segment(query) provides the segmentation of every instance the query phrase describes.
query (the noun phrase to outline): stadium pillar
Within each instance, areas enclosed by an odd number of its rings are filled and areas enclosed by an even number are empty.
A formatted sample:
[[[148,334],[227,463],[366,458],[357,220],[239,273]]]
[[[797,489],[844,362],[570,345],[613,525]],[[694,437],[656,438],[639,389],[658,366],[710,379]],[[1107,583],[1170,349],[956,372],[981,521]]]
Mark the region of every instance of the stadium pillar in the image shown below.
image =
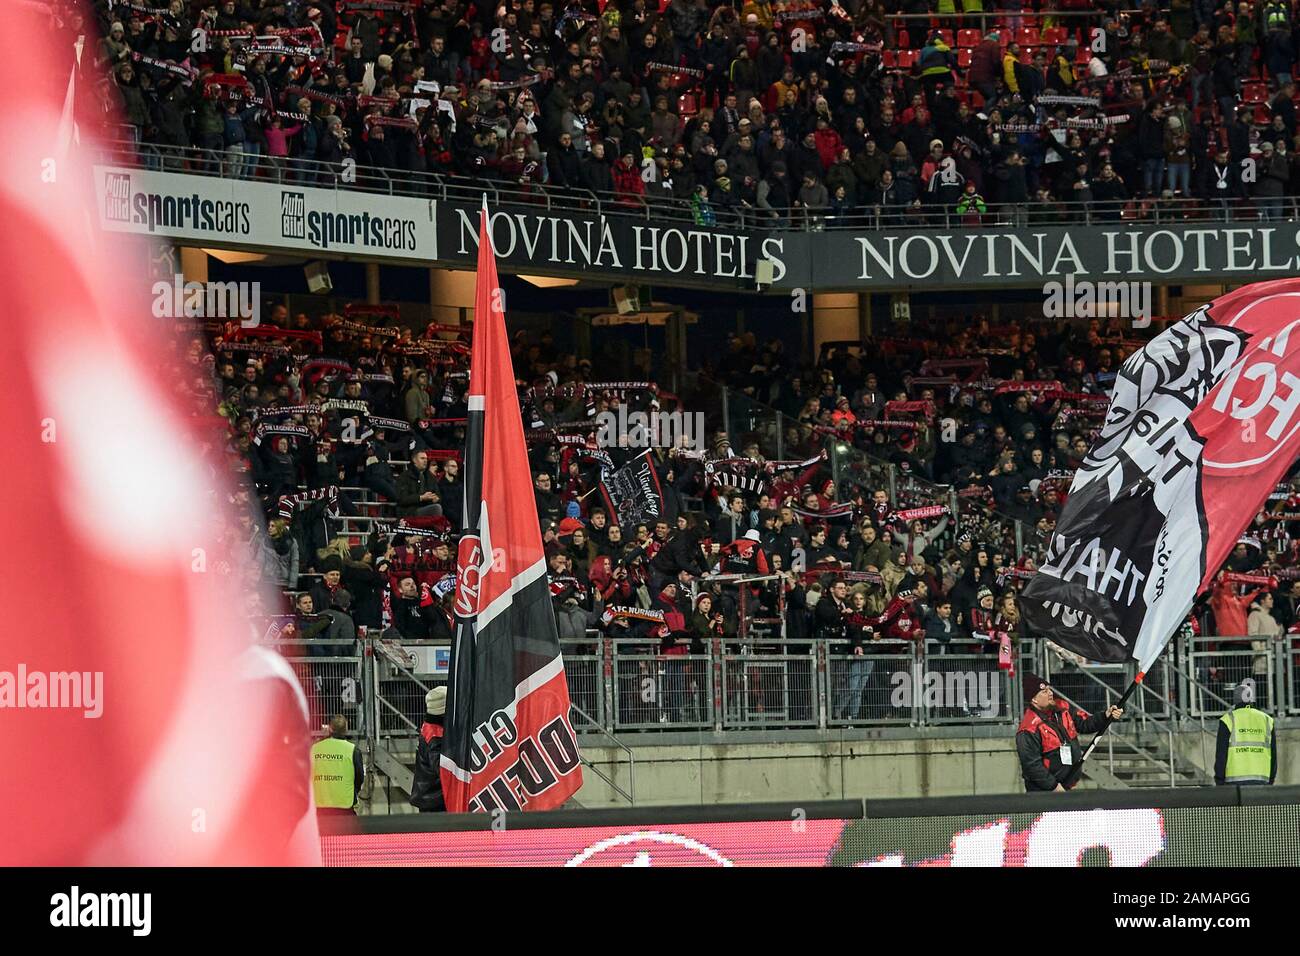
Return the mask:
[[[434,323],[456,325],[465,323],[474,303],[474,272],[432,268],[429,270],[430,318]]]
[[[182,246],[179,249],[179,256],[180,270],[186,282],[193,282],[206,283],[209,279],[209,270],[208,255],[202,248]]]
[[[376,305],[381,302],[380,281],[379,265],[375,263],[366,263],[365,269],[367,304]]]
[[[860,341],[860,319],[861,297],[854,293],[825,293],[813,295],[813,349],[815,354],[820,348],[822,343],[828,341]]]

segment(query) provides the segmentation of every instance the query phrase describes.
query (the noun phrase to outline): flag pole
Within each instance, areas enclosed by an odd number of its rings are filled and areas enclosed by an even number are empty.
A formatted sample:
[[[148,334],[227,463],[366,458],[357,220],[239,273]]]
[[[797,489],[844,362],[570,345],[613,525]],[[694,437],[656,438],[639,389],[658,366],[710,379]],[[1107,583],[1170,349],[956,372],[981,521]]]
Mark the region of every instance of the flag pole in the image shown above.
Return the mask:
[[[1115,705],[1122,709],[1127,701],[1144,681],[1146,670],[1139,670]],[[1095,735],[1080,759],[1080,768],[1096,748],[1101,739],[1115,721],[1108,719],[1101,730]],[[1173,638],[1174,634],[1169,637],[1161,646],[1160,650],[1150,663],[1153,664],[1169,645]],[[1176,628],[1174,633],[1178,633]]]
[[[1115,721],[1108,718],[1100,731],[1095,735],[1080,759],[1080,768],[1094,751],[1103,737]],[[1128,699],[1143,681],[1145,673],[1140,671],[1128,686],[1116,705],[1122,708]]]

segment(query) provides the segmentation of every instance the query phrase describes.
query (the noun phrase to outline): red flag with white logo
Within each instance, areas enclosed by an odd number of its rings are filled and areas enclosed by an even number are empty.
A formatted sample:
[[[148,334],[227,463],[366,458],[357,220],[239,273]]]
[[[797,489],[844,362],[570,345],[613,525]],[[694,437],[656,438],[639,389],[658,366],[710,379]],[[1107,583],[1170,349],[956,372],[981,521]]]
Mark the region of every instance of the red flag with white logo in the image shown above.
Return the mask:
[[[448,811],[544,810],[560,806],[583,785],[580,757],[569,714],[570,701],[546,574],[546,566],[503,310],[485,209],[481,216],[468,408],[463,535],[458,552],[455,612],[458,624],[451,657],[446,733],[440,761]]]

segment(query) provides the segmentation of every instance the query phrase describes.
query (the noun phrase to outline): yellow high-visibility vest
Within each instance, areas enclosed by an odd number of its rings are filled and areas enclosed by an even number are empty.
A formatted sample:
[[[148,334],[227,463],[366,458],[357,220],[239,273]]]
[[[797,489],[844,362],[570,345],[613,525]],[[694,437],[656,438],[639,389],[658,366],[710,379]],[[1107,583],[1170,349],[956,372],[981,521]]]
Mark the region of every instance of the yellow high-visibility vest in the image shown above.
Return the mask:
[[[353,754],[356,746],[347,740],[330,737],[318,742],[311,747],[313,795],[316,807],[350,809],[355,803]]]
[[[1275,723],[1271,716],[1251,707],[1240,707],[1226,712],[1220,720],[1229,728],[1230,736],[1224,775],[1225,783],[1268,783],[1271,777],[1272,765],[1272,741]]]

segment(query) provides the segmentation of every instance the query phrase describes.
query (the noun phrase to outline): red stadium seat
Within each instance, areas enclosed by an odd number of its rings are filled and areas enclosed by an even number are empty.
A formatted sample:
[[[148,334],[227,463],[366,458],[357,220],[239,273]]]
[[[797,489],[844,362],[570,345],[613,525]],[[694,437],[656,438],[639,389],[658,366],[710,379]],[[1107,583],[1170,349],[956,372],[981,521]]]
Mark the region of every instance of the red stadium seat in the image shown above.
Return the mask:
[[[908,49],[908,50],[898,50],[898,67],[901,69],[906,69],[910,70],[917,62],[919,58],[919,51]]]
[[[1065,43],[1069,34],[1065,27],[1051,27],[1042,30],[1042,42],[1046,44],[1059,45]]]
[[[1272,113],[1268,106],[1263,104],[1255,106],[1253,113],[1253,122],[1257,125],[1269,125],[1272,121]]]
[[[1022,27],[1015,32],[1015,41],[1023,47],[1036,46],[1040,45],[1042,41],[1037,27]]]
[[[678,112],[680,116],[685,117],[695,116],[699,109],[697,97],[692,93],[685,93],[680,96],[678,102]]]
[[[896,33],[896,45],[900,50],[912,47],[909,30],[904,29],[899,29]]]
[[[897,53],[893,50],[883,50],[881,56],[883,68],[892,69],[897,67]]]
[[[1268,98],[1268,91],[1267,86],[1261,83],[1250,83],[1243,86],[1242,101],[1246,104],[1261,104],[1267,102]]]
[[[956,38],[958,48],[972,48],[978,45],[982,38],[980,30],[971,28],[963,28],[958,31]]]
[[[1090,47],[1086,45],[1081,45],[1077,48],[1075,62],[1076,64],[1085,65],[1092,59],[1092,52]]]
[[[934,32],[937,32],[944,43],[951,49],[954,45],[954,39],[952,30],[948,29],[941,29]]]
[[[960,69],[965,70],[970,68],[973,57],[972,50],[965,48],[961,48],[957,50],[957,64]]]

